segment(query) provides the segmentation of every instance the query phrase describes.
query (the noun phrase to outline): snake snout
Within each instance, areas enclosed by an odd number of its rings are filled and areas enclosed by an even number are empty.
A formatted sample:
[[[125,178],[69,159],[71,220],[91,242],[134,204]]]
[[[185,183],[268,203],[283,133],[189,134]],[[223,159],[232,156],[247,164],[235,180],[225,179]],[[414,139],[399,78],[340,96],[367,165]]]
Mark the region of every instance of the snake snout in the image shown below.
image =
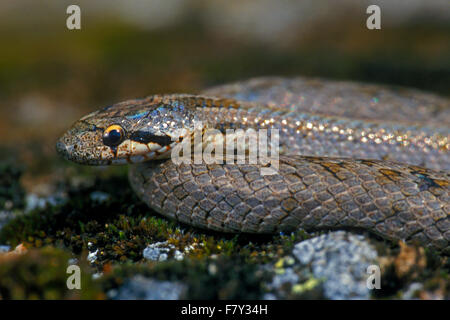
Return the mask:
[[[56,150],[58,154],[66,159],[68,159],[70,158],[70,154],[65,143],[63,141],[59,140],[56,143]]]

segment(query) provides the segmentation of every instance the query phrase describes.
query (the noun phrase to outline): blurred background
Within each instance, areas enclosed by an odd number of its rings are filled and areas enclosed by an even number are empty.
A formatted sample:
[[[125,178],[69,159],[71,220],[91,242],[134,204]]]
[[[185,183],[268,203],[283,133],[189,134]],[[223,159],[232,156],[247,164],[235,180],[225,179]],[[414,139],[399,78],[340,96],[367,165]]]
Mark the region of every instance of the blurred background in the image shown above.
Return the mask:
[[[43,193],[46,179],[62,161],[55,155],[54,144],[56,139],[70,124],[89,111],[123,100],[159,93],[194,93],[206,87],[263,75],[312,76],[414,87],[443,95],[450,96],[450,4],[448,0],[386,0],[382,1],[344,0],[239,0],[150,0],[50,1],[19,0],[0,2],[0,153],[0,160],[8,158],[26,167],[23,183],[28,192]],[[366,7],[374,3],[381,7],[381,30],[367,30],[366,25]],[[67,30],[66,25],[66,9],[72,3],[81,7],[81,30]]]

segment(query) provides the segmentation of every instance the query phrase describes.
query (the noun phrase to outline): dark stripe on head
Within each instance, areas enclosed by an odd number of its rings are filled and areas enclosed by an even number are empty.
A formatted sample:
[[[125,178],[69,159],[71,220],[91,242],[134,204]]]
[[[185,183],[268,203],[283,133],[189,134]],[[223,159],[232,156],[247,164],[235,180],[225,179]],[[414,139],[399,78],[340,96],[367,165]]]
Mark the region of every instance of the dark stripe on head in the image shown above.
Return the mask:
[[[156,135],[151,133],[147,131],[136,131],[131,134],[130,139],[134,141],[147,144],[150,142],[156,143],[162,146],[166,146],[172,144],[172,138],[166,135]]]

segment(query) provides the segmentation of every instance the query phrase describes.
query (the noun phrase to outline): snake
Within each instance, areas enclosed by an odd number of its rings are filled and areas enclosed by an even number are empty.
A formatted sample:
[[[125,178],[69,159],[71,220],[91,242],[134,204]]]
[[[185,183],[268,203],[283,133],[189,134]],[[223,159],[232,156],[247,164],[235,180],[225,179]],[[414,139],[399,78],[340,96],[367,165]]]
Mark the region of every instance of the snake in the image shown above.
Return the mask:
[[[158,94],[113,104],[90,113],[74,123],[56,142],[57,152],[66,159],[84,165],[101,165],[130,164],[129,182],[136,195],[152,209],[163,216],[201,229],[230,233],[275,234],[303,230],[307,232],[344,229],[367,232],[390,241],[403,241],[428,247],[446,255],[450,254],[449,140],[450,132],[450,99],[416,89],[376,84],[302,77],[261,77],[212,87],[193,94]],[[250,139],[244,146],[244,155],[239,161],[230,156],[226,158],[215,148],[220,161],[173,161],[173,151],[183,145],[198,149],[204,151],[208,143],[217,146],[219,133],[265,131],[269,138],[278,136],[278,161],[275,169],[271,162],[249,162]],[[195,143],[194,132],[200,132],[203,138],[209,130],[216,133]],[[272,174],[263,174],[262,168],[273,168]],[[230,150],[237,151],[231,139]]]

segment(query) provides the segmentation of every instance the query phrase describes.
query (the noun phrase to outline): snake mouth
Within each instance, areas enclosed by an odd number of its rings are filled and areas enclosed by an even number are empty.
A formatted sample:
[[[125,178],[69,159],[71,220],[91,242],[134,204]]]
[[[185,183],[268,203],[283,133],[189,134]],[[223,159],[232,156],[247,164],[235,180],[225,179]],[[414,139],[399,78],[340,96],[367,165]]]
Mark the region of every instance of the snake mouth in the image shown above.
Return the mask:
[[[78,164],[99,166],[106,165],[118,165],[139,163],[151,160],[164,159],[170,158],[171,154],[171,150],[178,142],[173,142],[165,146],[162,146],[156,143],[140,143],[135,141],[127,140],[117,147],[100,146],[94,145],[88,146],[84,145],[74,138],[68,140],[66,136],[62,136],[56,143],[56,150],[59,155],[65,159]]]

